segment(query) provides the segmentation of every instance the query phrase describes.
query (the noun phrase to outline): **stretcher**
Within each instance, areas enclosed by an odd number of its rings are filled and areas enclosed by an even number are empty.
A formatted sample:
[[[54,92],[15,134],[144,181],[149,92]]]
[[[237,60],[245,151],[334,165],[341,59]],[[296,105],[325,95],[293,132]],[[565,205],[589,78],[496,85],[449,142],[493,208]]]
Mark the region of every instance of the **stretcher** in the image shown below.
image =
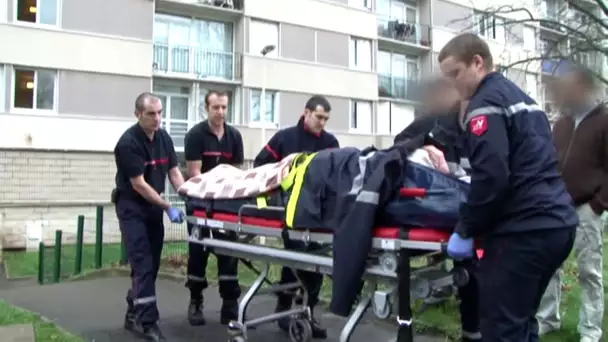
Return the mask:
[[[298,270],[311,271],[331,275],[333,264],[331,256],[292,251],[255,243],[255,237],[264,237],[297,240],[331,246],[333,237],[332,230],[286,229],[282,219],[269,219],[268,211],[273,212],[280,218],[285,208],[270,206],[258,210],[255,205],[245,204],[235,213],[193,208],[186,219],[194,225],[188,242],[203,245],[218,254],[236,257],[250,265],[249,260],[262,262],[263,266],[257,278],[240,301],[238,319],[228,325],[229,342],[246,342],[248,330],[258,325],[273,322],[286,317],[291,318],[289,333],[293,342],[306,342],[312,340],[311,311],[306,305],[306,292],[302,289],[300,280],[294,284],[274,285],[264,288],[271,263]],[[386,319],[392,316],[393,311],[397,311],[396,318],[398,325],[397,342],[413,342],[412,301],[419,299],[430,299],[437,293],[452,293],[454,286],[462,286],[469,280],[466,270],[459,268],[449,269],[445,260],[445,248],[450,235],[450,231],[415,227],[374,227],[372,246],[364,276],[365,284],[356,306],[340,334],[339,342],[348,342],[366,311],[371,307],[376,317]],[[302,298],[294,309],[256,318],[247,317],[247,308],[254,297],[258,295],[298,289],[302,292]],[[413,197],[425,196],[425,189],[402,188],[400,196]],[[214,231],[234,234],[236,240],[230,241],[214,238]],[[427,259],[424,266],[416,267],[410,263],[412,257]],[[200,229],[209,229],[211,234],[202,234]]]

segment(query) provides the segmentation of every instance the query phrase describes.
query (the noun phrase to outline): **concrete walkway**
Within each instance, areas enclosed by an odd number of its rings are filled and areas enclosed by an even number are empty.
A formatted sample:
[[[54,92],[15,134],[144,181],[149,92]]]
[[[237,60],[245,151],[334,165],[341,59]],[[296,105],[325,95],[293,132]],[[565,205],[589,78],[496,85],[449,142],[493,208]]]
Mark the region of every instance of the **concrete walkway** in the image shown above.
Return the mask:
[[[114,277],[102,279],[81,281],[42,286],[30,286],[0,290],[0,297],[12,304],[41,314],[69,331],[82,336],[88,341],[105,342],[134,341],[132,335],[122,330],[125,305],[124,294],[130,283],[129,279],[124,277]],[[219,324],[219,312],[221,301],[215,288],[208,289],[205,293],[205,311],[208,324],[202,327],[190,327],[186,321],[186,310],[188,302],[188,293],[183,284],[170,280],[158,279],[157,290],[161,320],[160,325],[168,340],[172,342],[208,341],[219,342],[228,340],[225,327]],[[370,318],[361,322],[353,337],[351,342],[390,341],[395,338],[395,327],[385,322],[376,321]],[[289,338],[280,332],[273,323],[251,331],[249,342],[261,342],[265,341],[290,342]],[[332,315],[321,313],[317,316],[328,329],[330,336],[329,341],[336,341],[345,321]],[[256,300],[249,308],[249,317],[266,314],[273,310],[275,302],[274,297],[266,296]],[[416,342],[435,342],[443,340],[421,337],[417,337]]]
[[[0,326],[0,335],[2,342],[36,342],[35,337],[34,329],[32,324],[16,324],[18,325]]]

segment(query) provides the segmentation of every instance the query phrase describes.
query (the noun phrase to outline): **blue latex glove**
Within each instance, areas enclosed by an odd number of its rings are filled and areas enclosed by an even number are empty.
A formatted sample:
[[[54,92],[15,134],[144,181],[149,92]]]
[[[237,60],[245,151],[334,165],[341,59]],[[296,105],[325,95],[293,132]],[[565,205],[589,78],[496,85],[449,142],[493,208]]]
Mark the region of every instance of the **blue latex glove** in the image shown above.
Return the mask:
[[[169,218],[172,223],[182,223],[184,219],[185,214],[184,213],[181,209],[170,207],[166,212]]]
[[[474,238],[463,238],[457,233],[453,233],[450,238],[448,244],[447,248],[447,252],[449,256],[456,260],[460,260],[474,257]]]

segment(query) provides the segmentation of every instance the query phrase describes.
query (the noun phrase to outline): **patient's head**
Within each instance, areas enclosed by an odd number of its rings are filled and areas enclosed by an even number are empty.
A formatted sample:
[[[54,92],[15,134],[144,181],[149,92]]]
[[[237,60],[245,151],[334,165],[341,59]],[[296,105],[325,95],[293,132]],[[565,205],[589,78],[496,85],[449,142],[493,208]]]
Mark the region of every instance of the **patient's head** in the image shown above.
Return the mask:
[[[444,78],[436,78],[428,82],[424,92],[424,105],[429,113],[442,114],[446,112],[454,110],[459,105],[460,99],[459,93],[450,81]]]

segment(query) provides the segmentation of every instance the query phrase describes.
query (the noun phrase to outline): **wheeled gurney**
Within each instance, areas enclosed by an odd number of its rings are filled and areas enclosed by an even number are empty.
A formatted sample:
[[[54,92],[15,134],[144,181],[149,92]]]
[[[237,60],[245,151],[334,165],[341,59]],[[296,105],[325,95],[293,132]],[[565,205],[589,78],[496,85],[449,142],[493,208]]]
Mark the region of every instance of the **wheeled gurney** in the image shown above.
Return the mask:
[[[258,277],[239,303],[238,320],[230,323],[228,328],[229,342],[247,341],[247,333],[250,328],[286,317],[291,317],[290,337],[295,342],[311,340],[310,310],[306,305],[306,294],[304,290],[302,304],[288,311],[270,314],[263,317],[249,319],[246,315],[247,308],[254,296],[301,288],[301,283],[280,285],[273,285],[268,288],[262,288],[266,281],[271,263],[289,267],[293,269],[318,272],[331,275],[333,264],[331,256],[292,251],[253,243],[255,237],[265,237],[296,240],[328,246],[332,245],[333,235],[332,230],[286,229],[283,218],[284,207],[268,206],[262,209],[252,204],[241,204],[237,212],[217,210],[211,205],[200,208],[190,200],[190,214],[186,219],[194,226],[188,242],[201,244],[219,254],[232,256],[245,261],[254,260],[264,263]],[[374,227],[372,245],[364,277],[367,283],[355,309],[349,318],[340,335],[340,342],[349,341],[354,329],[370,306],[377,317],[383,319],[390,317],[395,304],[398,324],[397,342],[413,342],[412,312],[411,305],[412,300],[429,298],[438,292],[452,291],[453,285],[463,285],[469,280],[465,270],[456,268],[448,270],[443,253],[450,234],[448,230],[414,227]],[[425,197],[425,189],[402,188],[399,195],[406,197]],[[238,237],[235,241],[215,239],[213,232],[230,232]],[[415,267],[409,264],[412,257],[422,257],[427,261],[425,266]],[[211,233],[204,238],[201,229],[209,229]],[[387,284],[389,289],[379,289],[380,284]]]

